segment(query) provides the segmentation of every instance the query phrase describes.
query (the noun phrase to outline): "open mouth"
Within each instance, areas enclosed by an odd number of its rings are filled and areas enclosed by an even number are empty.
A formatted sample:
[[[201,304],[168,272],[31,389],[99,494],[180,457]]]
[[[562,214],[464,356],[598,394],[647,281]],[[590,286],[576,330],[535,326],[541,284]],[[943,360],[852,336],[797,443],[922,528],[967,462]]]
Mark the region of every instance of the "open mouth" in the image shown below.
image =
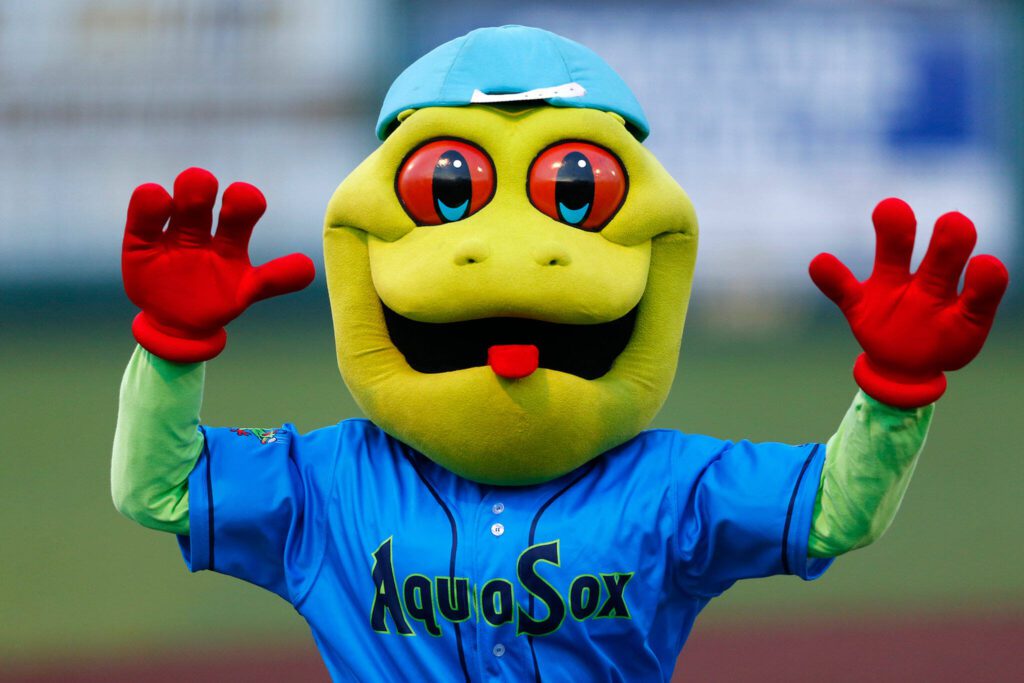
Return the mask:
[[[497,373],[506,376],[494,366],[495,356],[530,347],[537,348],[535,367],[519,375],[524,377],[538,367],[569,373],[585,379],[596,379],[606,374],[627,345],[632,335],[637,314],[637,306],[619,319],[597,324],[562,324],[522,318],[490,318],[449,323],[427,323],[414,321],[395,312],[382,304],[385,321],[392,342],[414,370],[423,373],[439,373],[488,365],[490,360]]]

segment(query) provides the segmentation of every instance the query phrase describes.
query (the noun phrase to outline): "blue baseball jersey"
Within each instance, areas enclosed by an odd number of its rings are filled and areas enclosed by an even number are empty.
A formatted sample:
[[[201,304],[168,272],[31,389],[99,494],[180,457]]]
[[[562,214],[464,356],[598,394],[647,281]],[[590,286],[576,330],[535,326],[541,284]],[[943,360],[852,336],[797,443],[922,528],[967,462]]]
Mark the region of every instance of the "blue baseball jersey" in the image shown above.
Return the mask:
[[[732,442],[666,430],[647,431],[563,477],[541,485],[521,487],[486,486],[457,477],[365,420],[357,419],[302,435],[290,425],[271,430],[203,428],[206,447],[189,479],[190,535],[178,538],[191,571],[214,570],[261,586],[287,599],[308,622],[331,675],[335,680],[668,680],[696,616],[708,601],[740,579],[790,573],[812,580],[831,562],[807,558],[807,543],[825,449],[822,445]]]

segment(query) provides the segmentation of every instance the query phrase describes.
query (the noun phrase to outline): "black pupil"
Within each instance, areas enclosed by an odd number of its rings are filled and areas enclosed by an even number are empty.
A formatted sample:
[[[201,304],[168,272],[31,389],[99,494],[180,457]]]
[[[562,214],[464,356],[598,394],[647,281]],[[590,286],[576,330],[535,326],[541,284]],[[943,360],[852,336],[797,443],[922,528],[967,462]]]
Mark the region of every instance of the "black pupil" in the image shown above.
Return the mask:
[[[582,152],[574,151],[567,154],[564,158],[556,176],[555,198],[558,206],[559,213],[566,222],[577,223],[582,222],[590,212],[594,196],[594,173],[589,159]],[[570,216],[564,211],[577,212]],[[578,212],[585,209],[581,218]]]
[[[447,222],[458,220],[468,214],[469,202],[472,196],[472,183],[469,168],[465,158],[458,151],[448,150],[442,154],[436,163],[433,175],[432,188],[435,206],[440,217]]]

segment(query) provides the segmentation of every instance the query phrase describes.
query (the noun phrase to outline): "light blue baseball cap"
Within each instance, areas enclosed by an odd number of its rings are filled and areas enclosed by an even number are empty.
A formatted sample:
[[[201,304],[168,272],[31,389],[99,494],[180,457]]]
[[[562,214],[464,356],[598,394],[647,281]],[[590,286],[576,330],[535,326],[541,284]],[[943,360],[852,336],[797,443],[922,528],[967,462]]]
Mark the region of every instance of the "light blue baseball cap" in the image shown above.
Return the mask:
[[[618,74],[594,52],[580,44],[545,30],[517,25],[481,28],[439,46],[416,61],[401,73],[392,84],[385,98],[376,127],[377,137],[383,141],[393,129],[401,112],[410,109],[538,100],[553,106],[587,108],[613,112],[623,117],[634,136],[642,142],[649,134],[649,125],[642,108],[629,88]]]

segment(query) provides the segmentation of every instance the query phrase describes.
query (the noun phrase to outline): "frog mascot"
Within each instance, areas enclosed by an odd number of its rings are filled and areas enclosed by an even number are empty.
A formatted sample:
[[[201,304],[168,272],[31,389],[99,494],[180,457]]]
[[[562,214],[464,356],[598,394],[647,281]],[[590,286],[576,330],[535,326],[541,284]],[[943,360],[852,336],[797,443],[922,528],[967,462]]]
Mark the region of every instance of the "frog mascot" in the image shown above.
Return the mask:
[[[675,371],[695,261],[698,227],[691,201],[642,143],[649,131],[643,111],[623,81],[589,49],[541,29],[509,26],[477,30],[432,50],[399,76],[386,96],[376,131],[383,144],[342,182],[327,205],[324,233],[325,264],[341,375],[368,419],[352,419],[302,435],[288,424],[274,430],[199,426],[205,364],[225,346],[224,326],[254,301],[303,288],[314,278],[312,261],[296,254],[253,268],[246,242],[266,203],[256,187],[238,182],[224,190],[216,235],[210,235],[218,181],[196,167],[179,174],[171,195],[154,183],[137,187],[129,205],[123,255],[125,290],[141,311],[132,326],[138,346],[123,377],[111,482],[117,509],[143,525],[177,534],[188,568],[230,574],[279,594],[307,620],[332,677],[341,680],[667,680],[699,610],[739,579],[786,573],[813,580],[839,555],[876,540],[890,523],[907,486],[948,371],[962,367],[980,351],[1007,283],[1006,268],[992,256],[969,257],[976,239],[972,222],[957,212],[940,217],[920,268],[909,272],[916,220],[905,202],[886,199],[873,212],[878,249],[873,273],[861,283],[834,257],[823,253],[810,264],[811,279],[841,308],[864,351],[853,368],[860,391],[826,445],[732,442],[670,430],[645,430],[667,396]]]

